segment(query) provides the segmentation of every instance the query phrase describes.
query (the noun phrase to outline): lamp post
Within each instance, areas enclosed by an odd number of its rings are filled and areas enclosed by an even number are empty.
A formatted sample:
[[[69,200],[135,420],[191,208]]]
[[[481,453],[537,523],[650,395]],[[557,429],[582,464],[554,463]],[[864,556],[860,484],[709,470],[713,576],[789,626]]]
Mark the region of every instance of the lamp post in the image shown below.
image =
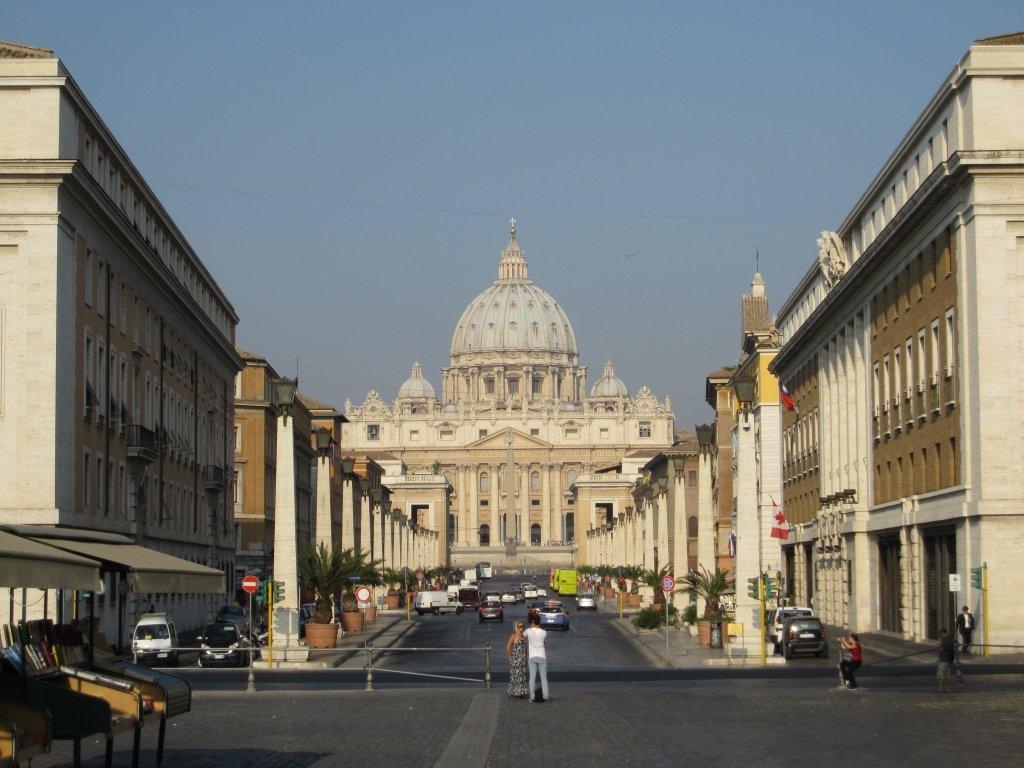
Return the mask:
[[[281,660],[305,659],[307,653],[291,648],[290,637],[298,632],[299,593],[297,559],[298,538],[295,475],[295,456],[294,425],[291,413],[299,380],[284,377],[273,380],[274,403],[278,412],[277,424],[274,528],[273,579],[283,584],[282,596],[275,610],[276,627],[273,636],[273,644],[281,648]]]

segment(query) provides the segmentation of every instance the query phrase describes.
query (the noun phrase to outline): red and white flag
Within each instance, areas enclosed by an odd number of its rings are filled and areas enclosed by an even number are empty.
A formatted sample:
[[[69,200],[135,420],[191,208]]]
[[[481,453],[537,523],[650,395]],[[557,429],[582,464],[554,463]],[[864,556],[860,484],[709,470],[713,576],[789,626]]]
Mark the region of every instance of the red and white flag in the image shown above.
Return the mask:
[[[783,509],[771,498],[773,510],[773,518],[771,532],[771,537],[783,540],[788,540],[789,534],[789,526],[783,513]]]
[[[786,410],[799,413],[799,409],[793,396],[784,384],[780,382],[780,399],[783,406]]]

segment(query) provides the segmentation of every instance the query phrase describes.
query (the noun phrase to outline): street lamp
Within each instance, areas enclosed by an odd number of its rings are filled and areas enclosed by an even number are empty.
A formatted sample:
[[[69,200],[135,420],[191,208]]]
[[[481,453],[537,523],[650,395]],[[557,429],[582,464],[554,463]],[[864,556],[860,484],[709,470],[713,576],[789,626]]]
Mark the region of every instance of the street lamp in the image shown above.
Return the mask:
[[[273,379],[274,396],[275,402],[279,409],[285,414],[289,414],[294,403],[295,395],[298,385],[298,381],[297,377],[292,379],[285,377]]]
[[[331,447],[334,441],[333,436],[330,430],[326,428],[315,429],[315,436],[317,449],[321,457],[325,458],[329,455]]]
[[[350,475],[354,473],[355,459],[352,457],[343,457],[341,460],[341,466],[343,474]]]
[[[755,396],[756,384],[756,379],[751,376],[738,376],[733,379],[733,387],[742,410],[744,417],[743,429],[749,429],[749,424],[748,415]]]
[[[695,425],[695,429],[699,445],[702,452],[710,452],[714,442],[714,424]]]

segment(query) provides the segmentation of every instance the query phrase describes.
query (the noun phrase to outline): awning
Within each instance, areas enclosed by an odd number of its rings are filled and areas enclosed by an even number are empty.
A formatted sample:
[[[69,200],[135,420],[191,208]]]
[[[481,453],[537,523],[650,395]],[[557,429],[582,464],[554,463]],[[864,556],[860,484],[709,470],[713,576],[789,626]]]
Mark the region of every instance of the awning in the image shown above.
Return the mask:
[[[28,537],[41,544],[101,562],[105,570],[123,571],[127,573],[130,592],[135,594],[152,593],[203,593],[224,594],[226,590],[226,577],[222,571],[135,544],[133,540],[125,536],[101,531],[50,526],[4,526],[9,531]]]
[[[102,590],[102,583],[100,579],[100,564],[96,561],[49,546],[39,542],[0,530],[0,586],[18,588]]]

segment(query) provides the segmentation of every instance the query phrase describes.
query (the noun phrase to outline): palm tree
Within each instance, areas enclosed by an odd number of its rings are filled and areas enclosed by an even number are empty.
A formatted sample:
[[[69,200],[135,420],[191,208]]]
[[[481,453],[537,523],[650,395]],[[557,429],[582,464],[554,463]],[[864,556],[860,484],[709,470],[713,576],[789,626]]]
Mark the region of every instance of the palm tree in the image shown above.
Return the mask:
[[[313,592],[315,605],[312,616],[314,623],[329,623],[332,619],[332,603],[335,592],[345,586],[347,561],[344,553],[335,546],[328,550],[327,546],[321,542],[318,547],[307,544],[301,549],[298,559],[298,574],[301,585]]]
[[[729,577],[729,572],[725,572],[716,568],[713,572],[702,566],[698,571],[693,571],[682,578],[683,590],[704,600],[705,604],[704,619],[720,619],[722,614],[719,608],[722,596],[735,588],[735,580]]]
[[[672,572],[672,564],[668,563],[657,570],[643,570],[640,581],[647,586],[652,587],[654,591],[653,602],[654,606],[664,606],[665,602],[665,596],[661,584],[662,579]]]

